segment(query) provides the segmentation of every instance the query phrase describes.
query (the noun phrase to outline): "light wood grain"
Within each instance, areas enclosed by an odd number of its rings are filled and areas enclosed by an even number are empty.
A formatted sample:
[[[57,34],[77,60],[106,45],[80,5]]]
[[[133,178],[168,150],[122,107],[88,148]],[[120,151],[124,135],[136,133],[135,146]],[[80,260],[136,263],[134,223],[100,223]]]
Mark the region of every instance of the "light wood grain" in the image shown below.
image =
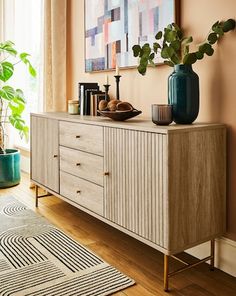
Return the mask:
[[[82,178],[95,183],[99,185],[103,186],[104,171],[103,170],[103,157],[96,155],[64,147],[60,146],[60,170],[64,171],[71,174]]]
[[[32,180],[36,181],[42,184],[56,192],[59,192],[59,157],[58,134],[58,122],[57,120],[38,117],[32,116],[31,120],[31,176]]]
[[[93,126],[84,124],[72,123],[68,122],[60,121],[59,127],[60,139],[60,145],[65,146],[71,148],[78,149],[87,152],[93,153],[99,155],[103,156],[103,128],[98,126]]]
[[[173,124],[166,126],[155,125],[151,120],[151,118],[144,118],[140,116],[123,122],[110,120],[111,119],[100,116],[89,116],[71,115],[67,113],[63,112],[48,112],[35,114],[33,115],[43,117],[55,119],[63,121],[68,122],[80,123],[88,125],[102,126],[117,128],[121,128],[131,130],[144,131],[165,134],[175,132],[173,133],[182,132],[187,132],[193,130],[202,130],[207,129],[205,130],[220,128],[224,128],[224,124],[212,123],[202,123],[196,122],[192,124],[186,125],[177,124]]]
[[[87,118],[82,125],[81,118],[72,122],[63,121],[67,118],[64,114],[60,123],[60,135],[62,160],[61,167],[61,193],[65,198],[69,198],[69,202],[80,207],[85,207],[84,210],[93,215],[106,222],[166,254],[174,254],[223,234],[225,230],[225,131],[224,125],[198,125],[182,128],[178,126],[166,129],[166,133],[140,131],[142,126],[139,122],[138,130],[134,130],[138,125],[129,123],[132,128],[124,128],[124,123],[115,123],[120,127],[96,126],[97,120],[90,118],[87,125]],[[86,157],[90,165],[80,174],[74,168],[77,155]],[[80,190],[77,185],[80,183],[85,188],[86,198],[82,197],[79,202],[73,191]],[[104,165],[103,172],[108,172],[104,179],[99,175],[103,164],[103,157],[99,156],[93,157],[94,153],[104,155]],[[80,178],[62,173],[62,171],[79,176]],[[104,186],[104,201],[102,188],[91,182]],[[66,145],[80,150],[65,149]],[[50,189],[45,183],[40,183]],[[81,138],[76,138],[77,134]],[[35,139],[31,139],[33,144]]]
[[[162,188],[167,181],[166,168],[164,171],[164,156],[167,151],[166,135],[138,132],[140,131],[129,131],[122,129],[104,128],[104,162],[105,170],[109,172],[109,176],[105,177],[105,217],[110,220],[131,231],[165,248],[164,235],[168,220],[168,215],[166,205],[163,200],[167,198],[166,192]]]
[[[168,193],[169,223],[169,240],[168,249],[175,251],[185,249],[187,245],[206,239],[212,236],[222,235],[226,230],[226,166],[226,135],[225,130],[210,130],[208,131],[195,131],[183,134],[170,135],[168,139],[169,143],[169,155],[168,160],[169,166],[168,185],[169,195]]]
[[[100,215],[103,215],[103,188],[90,182],[61,171],[60,174],[60,194],[76,203],[77,204],[82,206]]]

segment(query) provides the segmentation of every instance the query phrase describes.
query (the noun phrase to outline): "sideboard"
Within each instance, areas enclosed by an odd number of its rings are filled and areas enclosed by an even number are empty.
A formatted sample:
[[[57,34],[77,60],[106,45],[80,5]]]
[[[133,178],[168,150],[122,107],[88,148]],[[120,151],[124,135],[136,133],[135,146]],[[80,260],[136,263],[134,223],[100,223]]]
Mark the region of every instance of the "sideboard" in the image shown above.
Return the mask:
[[[212,269],[214,265],[214,239],[224,233],[226,228],[226,127],[221,124],[204,124],[157,126],[148,120],[133,119],[126,122],[115,122],[105,118],[88,116],[69,115],[65,113],[41,113],[31,115],[31,180],[38,186],[84,211],[158,250],[164,253],[164,289],[168,291],[168,280],[175,272],[169,273],[168,266],[169,257],[206,241],[211,241],[211,255],[203,259],[200,263],[210,260]],[[36,190],[36,206],[38,206],[38,190]],[[191,266],[187,265],[184,270]]]

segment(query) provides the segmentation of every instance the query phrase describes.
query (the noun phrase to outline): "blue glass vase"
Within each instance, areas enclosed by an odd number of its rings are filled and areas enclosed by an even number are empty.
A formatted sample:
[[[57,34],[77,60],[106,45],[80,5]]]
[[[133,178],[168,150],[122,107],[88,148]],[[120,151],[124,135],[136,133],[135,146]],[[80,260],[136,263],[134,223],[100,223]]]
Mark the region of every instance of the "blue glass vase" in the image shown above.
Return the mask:
[[[174,70],[168,79],[168,102],[173,105],[173,119],[175,123],[182,124],[190,124],[197,118],[199,111],[199,78],[197,74],[192,70],[192,65],[179,64],[174,66]]]

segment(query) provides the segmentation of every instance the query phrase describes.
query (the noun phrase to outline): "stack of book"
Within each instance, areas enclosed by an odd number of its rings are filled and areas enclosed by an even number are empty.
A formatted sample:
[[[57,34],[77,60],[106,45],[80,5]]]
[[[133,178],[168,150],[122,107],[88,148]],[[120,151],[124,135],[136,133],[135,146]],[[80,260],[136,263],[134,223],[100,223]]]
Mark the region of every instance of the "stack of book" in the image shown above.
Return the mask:
[[[92,116],[99,115],[98,113],[97,113],[99,101],[105,98],[105,93],[99,90],[99,88],[98,83],[79,82],[79,95],[80,111],[80,115],[94,115]]]

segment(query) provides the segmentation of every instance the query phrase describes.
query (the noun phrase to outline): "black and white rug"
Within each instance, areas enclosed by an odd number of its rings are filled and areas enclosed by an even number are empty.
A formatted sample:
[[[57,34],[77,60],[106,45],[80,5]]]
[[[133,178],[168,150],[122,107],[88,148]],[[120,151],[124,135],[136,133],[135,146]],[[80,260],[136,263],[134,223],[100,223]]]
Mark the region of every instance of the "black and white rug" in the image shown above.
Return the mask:
[[[121,290],[134,284],[134,281],[118,271],[118,270],[106,263],[104,261],[48,222],[45,218],[35,213],[11,196],[0,196],[0,295],[31,296],[84,296],[109,295],[117,291]]]

